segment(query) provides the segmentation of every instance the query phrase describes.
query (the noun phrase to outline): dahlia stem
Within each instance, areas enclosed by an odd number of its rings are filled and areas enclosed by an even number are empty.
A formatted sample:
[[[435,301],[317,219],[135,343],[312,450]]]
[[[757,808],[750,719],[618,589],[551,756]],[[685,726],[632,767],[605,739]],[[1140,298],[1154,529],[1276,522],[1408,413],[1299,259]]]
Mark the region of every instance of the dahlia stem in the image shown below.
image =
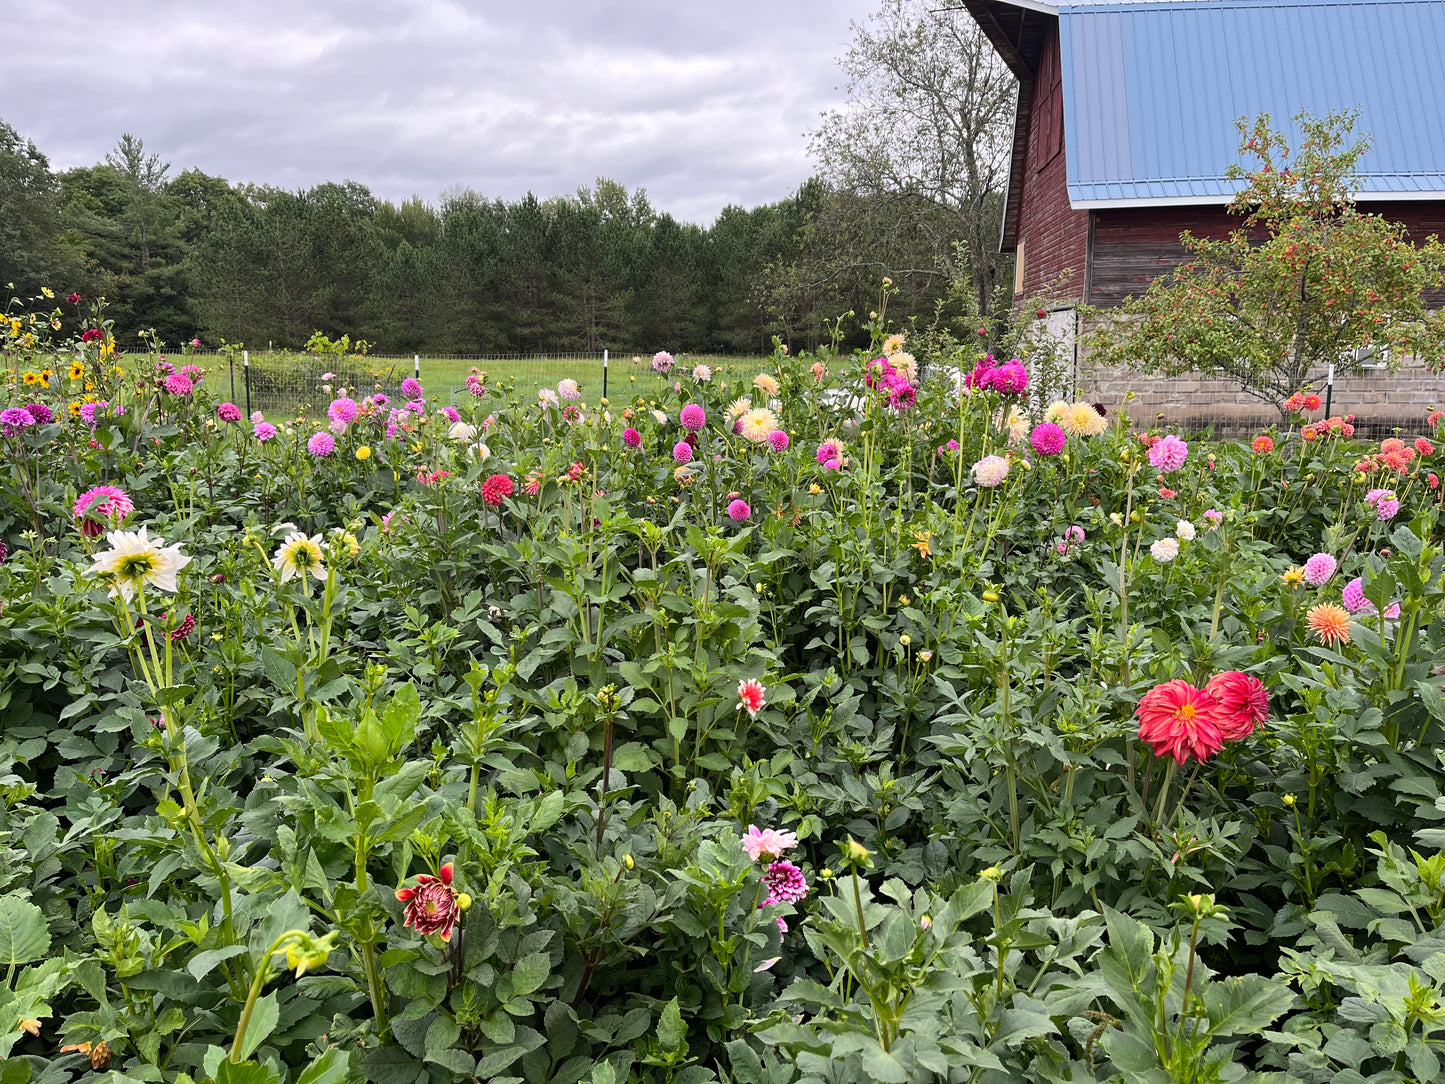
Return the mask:
[[[1161,786],[1158,800],[1153,817],[1156,829],[1160,826],[1170,785],[1177,771],[1178,762],[1171,757],[1167,766],[1165,776]]]
[[[1188,778],[1177,803],[1170,822],[1177,823],[1184,806],[1188,794],[1200,772],[1201,762],[1196,762],[1195,767]]]

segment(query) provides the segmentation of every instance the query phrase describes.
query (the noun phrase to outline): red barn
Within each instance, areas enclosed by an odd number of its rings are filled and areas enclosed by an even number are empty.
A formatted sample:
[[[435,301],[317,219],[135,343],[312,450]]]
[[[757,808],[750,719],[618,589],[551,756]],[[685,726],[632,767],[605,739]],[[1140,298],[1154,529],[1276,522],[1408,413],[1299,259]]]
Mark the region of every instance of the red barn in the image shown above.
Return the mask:
[[[1070,271],[1067,285],[1053,296],[1107,307],[1119,305],[1182,262],[1181,231],[1218,238],[1240,223],[1225,212],[1237,188],[1224,174],[1240,160],[1237,121],[1269,112],[1276,127],[1295,135],[1294,115],[1357,110],[1356,132],[1370,134],[1371,148],[1361,161],[1359,200],[1365,208],[1405,224],[1412,237],[1445,234],[1445,73],[1437,54],[1445,35],[1445,0],[1159,0],[1055,5],[1037,0],[962,0],[1020,84],[1000,249],[1016,256],[1015,295],[1039,294]],[[1440,395],[1438,381],[1406,391],[1412,404]],[[1370,399],[1389,401],[1378,380]]]

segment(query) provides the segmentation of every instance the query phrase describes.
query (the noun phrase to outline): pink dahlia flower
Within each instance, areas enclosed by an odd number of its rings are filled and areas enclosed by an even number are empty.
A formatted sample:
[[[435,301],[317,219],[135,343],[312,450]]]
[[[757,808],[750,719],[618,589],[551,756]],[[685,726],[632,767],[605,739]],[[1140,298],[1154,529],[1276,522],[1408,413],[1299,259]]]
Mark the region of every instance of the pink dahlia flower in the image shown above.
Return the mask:
[[[1324,585],[1337,571],[1338,563],[1332,555],[1323,552],[1315,554],[1307,560],[1304,566],[1304,579],[1310,586],[1317,587]]]
[[[760,829],[755,825],[750,825],[741,842],[741,847],[753,862],[765,858],[771,861],[779,859],[788,850],[797,846],[798,840],[794,832],[771,829]]]
[[[685,429],[694,432],[701,430],[706,425],[706,412],[699,404],[688,404],[681,409],[680,416],[680,422]]]
[[[1055,423],[1045,422],[1035,427],[1030,437],[1030,442],[1035,451],[1042,456],[1049,457],[1057,456],[1064,448],[1066,444],[1066,436],[1062,428]]]
[[[1188,452],[1188,444],[1171,433],[1156,442],[1149,449],[1148,456],[1150,464],[1162,473],[1170,473],[1181,468],[1186,460]]]

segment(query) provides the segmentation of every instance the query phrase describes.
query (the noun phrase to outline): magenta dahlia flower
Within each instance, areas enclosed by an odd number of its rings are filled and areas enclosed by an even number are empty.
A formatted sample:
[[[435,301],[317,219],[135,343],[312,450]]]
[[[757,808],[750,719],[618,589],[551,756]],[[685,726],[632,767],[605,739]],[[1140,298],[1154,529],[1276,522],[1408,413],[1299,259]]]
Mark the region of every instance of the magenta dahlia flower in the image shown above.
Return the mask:
[[[1155,442],[1148,451],[1149,463],[1162,473],[1170,473],[1181,468],[1186,460],[1188,452],[1188,444],[1173,434],[1169,434]]]
[[[688,404],[681,409],[680,416],[680,422],[685,429],[695,432],[700,430],[706,425],[706,412],[699,404]]]
[[[1042,456],[1049,457],[1056,456],[1061,453],[1066,444],[1066,435],[1060,426],[1051,422],[1046,422],[1034,427],[1030,437],[1030,442],[1035,451]]]
[[[749,505],[741,499],[734,499],[727,507],[727,513],[730,518],[739,523],[745,522],[751,517],[751,509]]]
[[[674,446],[672,452],[672,456],[676,463],[680,465],[684,465],[692,461],[693,455],[693,450],[690,444],[685,441],[679,441]]]
[[[217,408],[217,416],[220,421],[228,423],[232,423],[239,422],[242,417],[242,411],[236,404],[228,402],[223,402]]]
[[[1319,587],[1325,584],[1337,571],[1338,563],[1332,555],[1323,552],[1315,554],[1308,559],[1304,566],[1304,579],[1310,586]]]
[[[762,879],[768,890],[763,906],[771,903],[796,904],[806,897],[810,890],[801,869],[789,861],[779,860],[770,864]]]
[[[629,426],[623,432],[622,437],[624,444],[632,448],[638,448],[641,444],[641,436],[638,430]]]
[[[776,429],[768,436],[768,442],[774,451],[780,453],[786,451],[790,445],[790,439],[787,433],[781,429]]]
[[[315,457],[321,458],[331,455],[335,448],[335,438],[330,432],[322,431],[312,436],[309,440],[307,446],[308,452]]]

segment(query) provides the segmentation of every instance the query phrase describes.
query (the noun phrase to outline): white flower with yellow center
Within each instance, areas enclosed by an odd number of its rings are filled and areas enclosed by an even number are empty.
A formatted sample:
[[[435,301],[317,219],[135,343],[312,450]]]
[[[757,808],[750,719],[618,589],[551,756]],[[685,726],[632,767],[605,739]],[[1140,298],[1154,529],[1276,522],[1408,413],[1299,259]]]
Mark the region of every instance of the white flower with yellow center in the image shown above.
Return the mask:
[[[287,536],[273,557],[272,564],[281,573],[281,582],[284,583],[299,575],[304,581],[307,573],[323,581],[326,577],[321,535],[309,537],[302,532],[297,531]]]
[[[773,412],[766,408],[757,408],[748,411],[740,417],[741,436],[754,443],[764,443],[778,428],[777,419]]]
[[[146,526],[135,531],[115,530],[106,535],[110,549],[94,555],[90,574],[110,577],[112,581],[110,593],[128,602],[138,590],[148,585],[169,593],[178,591],[176,576],[192,559],[181,553],[181,543],[166,547],[161,537],[150,538]]]

